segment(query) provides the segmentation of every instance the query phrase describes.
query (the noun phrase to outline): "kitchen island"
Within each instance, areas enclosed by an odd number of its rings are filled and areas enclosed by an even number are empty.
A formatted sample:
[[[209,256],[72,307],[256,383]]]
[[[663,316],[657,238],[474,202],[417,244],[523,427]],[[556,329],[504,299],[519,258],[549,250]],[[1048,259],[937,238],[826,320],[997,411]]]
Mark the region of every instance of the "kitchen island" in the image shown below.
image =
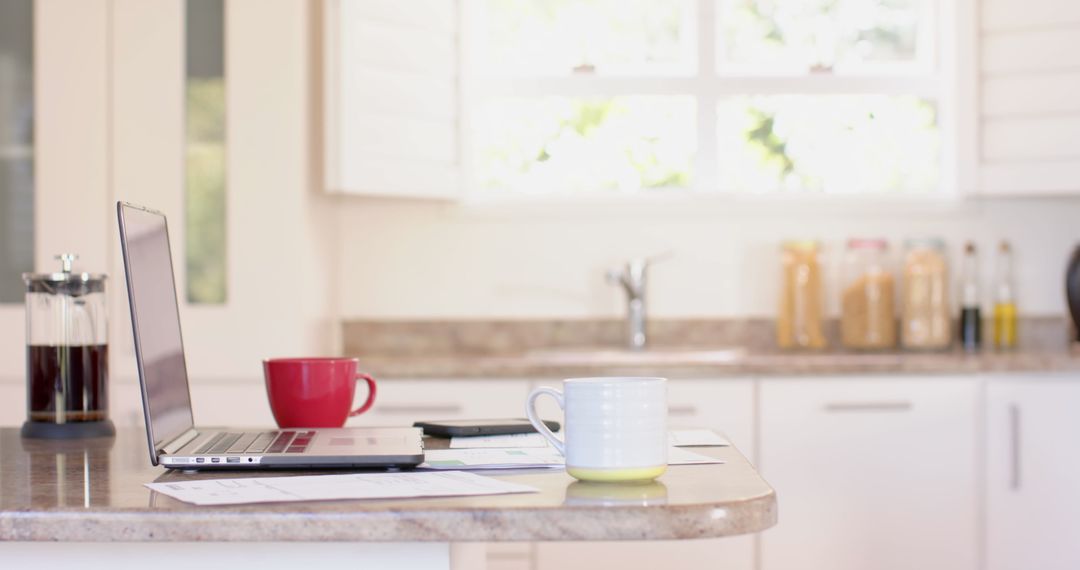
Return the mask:
[[[734,447],[694,449],[725,460],[724,464],[671,467],[657,482],[635,486],[578,483],[560,470],[530,470],[486,474],[541,489],[538,493],[457,498],[307,502],[218,507],[193,506],[151,491],[142,484],[211,477],[256,476],[251,473],[175,473],[150,465],[143,431],[120,430],[115,439],[72,441],[23,440],[16,429],[0,429],[0,560],[40,564],[46,560],[58,567],[96,557],[111,568],[127,566],[105,562],[113,555],[148,565],[182,561],[185,565],[233,560],[283,568],[325,559],[331,555],[347,556],[350,563],[369,561],[401,568],[462,566],[472,568],[483,565],[483,545],[471,543],[510,541],[649,540],[711,538],[758,532],[777,522],[777,505],[774,491]]]

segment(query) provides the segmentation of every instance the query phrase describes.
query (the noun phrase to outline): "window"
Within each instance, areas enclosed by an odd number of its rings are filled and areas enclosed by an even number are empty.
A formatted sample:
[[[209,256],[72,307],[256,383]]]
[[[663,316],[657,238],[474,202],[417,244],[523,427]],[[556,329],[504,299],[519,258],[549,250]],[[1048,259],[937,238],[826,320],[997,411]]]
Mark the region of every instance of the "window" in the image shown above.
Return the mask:
[[[224,0],[186,0],[186,144],[185,221],[186,283],[187,301],[199,304],[220,304],[226,301],[226,225],[225,166],[226,162],[224,32]]]
[[[25,288],[20,274],[33,271],[34,255],[34,164],[33,141],[34,126],[33,51],[33,0],[11,0],[0,3],[0,303],[22,303]]]
[[[465,69],[463,76],[465,116],[463,135],[469,183],[473,190],[492,193],[631,192],[679,190],[738,193],[910,194],[940,192],[942,75],[939,70],[938,1],[918,0],[480,0],[463,3]]]

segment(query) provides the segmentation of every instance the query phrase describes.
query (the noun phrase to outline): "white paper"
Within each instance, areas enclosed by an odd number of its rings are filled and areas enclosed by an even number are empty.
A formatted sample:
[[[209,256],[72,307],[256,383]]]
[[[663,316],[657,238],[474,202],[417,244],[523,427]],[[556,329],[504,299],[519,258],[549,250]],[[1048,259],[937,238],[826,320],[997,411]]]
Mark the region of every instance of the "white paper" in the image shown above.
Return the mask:
[[[551,446],[543,448],[488,448],[429,450],[425,451],[425,461],[419,468],[466,470],[495,469],[560,468],[566,465],[563,456]],[[672,447],[668,451],[668,465],[721,464],[725,461],[686,450]]]
[[[525,434],[453,437],[450,444],[450,449],[507,448],[541,448],[550,446],[548,442],[540,433],[528,433]],[[722,436],[709,429],[690,429],[688,430],[673,430],[669,432],[669,441],[672,446],[680,447],[685,446],[727,446],[731,443]]]
[[[668,465],[686,465],[709,464],[724,464],[725,461],[677,447],[670,447],[668,453]]]
[[[375,499],[485,495],[538,492],[534,487],[506,482],[474,474],[457,471],[439,472],[375,473],[284,477],[212,479],[145,484],[148,488],[182,501],[199,505],[226,505],[233,504],[350,499]]]
[[[532,433],[505,435],[467,436],[451,437],[450,449],[498,448],[541,448],[550,446],[548,442],[540,433]]]
[[[425,462],[419,467],[435,469],[500,469],[550,467],[562,467],[564,463],[563,456],[553,447],[541,448],[489,448],[425,450]]]

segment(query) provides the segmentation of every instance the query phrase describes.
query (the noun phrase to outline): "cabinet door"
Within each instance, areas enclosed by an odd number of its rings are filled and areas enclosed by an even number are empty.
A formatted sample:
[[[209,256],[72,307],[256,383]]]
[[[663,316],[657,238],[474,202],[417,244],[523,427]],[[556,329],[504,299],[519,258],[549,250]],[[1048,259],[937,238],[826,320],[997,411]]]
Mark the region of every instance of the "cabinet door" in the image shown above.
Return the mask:
[[[682,541],[536,543],[536,570],[594,570],[598,568],[617,568],[624,570],[667,568],[688,568],[713,567],[728,570],[750,570],[754,568],[754,535],[717,539]],[[669,382],[669,424],[671,428],[709,428],[726,434],[742,453],[753,461],[754,437],[754,384],[752,380],[739,379],[703,380],[678,380]],[[562,421],[562,416],[551,399],[543,398],[538,409],[542,417]],[[541,382],[536,385],[556,385],[549,382]]]
[[[528,392],[528,381],[513,379],[483,380],[447,380],[425,379],[421,380],[384,380],[379,382],[376,402],[370,411],[354,421],[356,425],[409,426],[419,420],[516,418],[524,416],[524,402]]]
[[[1075,518],[1080,510],[1080,459],[1075,441],[1080,431],[1080,385],[1075,378],[1026,378],[1022,379],[990,381],[987,391],[987,495],[986,558],[988,570],[1020,570],[1034,568],[1044,570],[1080,568],[1080,544],[1077,540],[1080,525]]]
[[[973,569],[976,565],[976,518],[977,514],[976,433],[977,380],[923,377],[918,379],[880,378],[763,380],[760,387],[759,468],[778,494],[779,524],[761,535],[761,569],[766,570],[825,568],[836,570],[936,568]]]

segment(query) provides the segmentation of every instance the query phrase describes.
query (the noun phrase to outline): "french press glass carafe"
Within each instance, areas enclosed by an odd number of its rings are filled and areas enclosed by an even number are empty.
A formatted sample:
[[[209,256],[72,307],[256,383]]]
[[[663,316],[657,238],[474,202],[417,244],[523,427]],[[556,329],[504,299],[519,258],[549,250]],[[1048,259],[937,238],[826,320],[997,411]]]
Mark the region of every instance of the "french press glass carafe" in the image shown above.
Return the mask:
[[[72,272],[72,263],[77,257],[68,253],[56,257],[62,264],[61,272],[22,275],[26,284],[27,392],[28,417],[22,428],[23,437],[66,439],[75,438],[111,436],[115,431],[107,412],[107,376],[108,368],[106,300],[104,287],[106,276]]]

